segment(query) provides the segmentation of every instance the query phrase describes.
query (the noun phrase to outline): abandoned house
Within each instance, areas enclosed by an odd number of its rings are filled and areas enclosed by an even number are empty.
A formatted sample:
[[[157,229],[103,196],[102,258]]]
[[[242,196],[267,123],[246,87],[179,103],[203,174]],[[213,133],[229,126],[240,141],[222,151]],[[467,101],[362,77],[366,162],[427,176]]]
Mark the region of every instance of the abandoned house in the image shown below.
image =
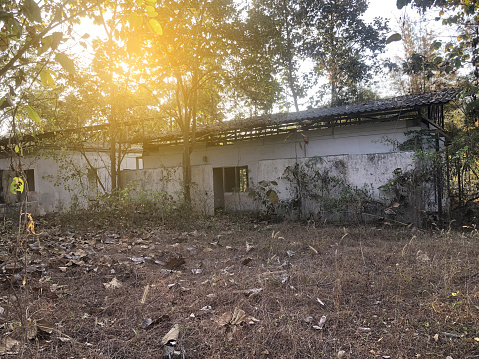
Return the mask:
[[[421,198],[408,198],[411,188],[388,188],[394,175],[405,173],[414,167],[417,148],[404,149],[401,145],[411,139],[411,134],[422,133],[433,139],[429,144],[421,144],[423,150],[436,152],[443,149],[447,135],[444,130],[444,105],[451,101],[458,92],[455,88],[441,91],[409,95],[328,108],[319,108],[293,113],[283,113],[242,120],[229,121],[197,129],[196,140],[191,156],[193,186],[191,192],[194,209],[206,215],[212,215],[217,211],[289,211],[291,215],[319,214],[326,211],[367,212],[367,205],[375,204],[376,209],[394,215],[412,201],[415,211],[443,211],[447,204],[442,171],[438,171],[434,180],[422,186],[431,190],[427,193],[421,189]],[[181,195],[182,163],[182,138],[180,133],[166,133],[143,143],[143,169],[122,171],[119,182],[123,187],[135,180],[136,186],[170,194],[175,197]]]
[[[410,95],[328,108],[319,108],[293,113],[282,113],[241,120],[226,121],[198,128],[191,158],[192,182],[191,193],[193,209],[205,215],[212,215],[217,211],[262,211],[272,214],[281,212],[291,216],[321,216],[329,212],[349,216],[379,213],[394,216],[412,206],[416,212],[443,212],[447,205],[443,170],[432,171],[433,180],[419,185],[398,187],[393,176],[407,178],[417,165],[416,154],[418,150],[416,133],[427,135],[431,140],[427,144],[419,141],[419,149],[442,153],[447,135],[444,131],[444,106],[456,96],[458,90],[448,89],[442,91]],[[76,205],[86,206],[89,198],[109,191],[109,174],[108,149],[91,148],[91,151],[37,149],[21,158],[22,167],[28,182],[29,212],[39,214],[61,211]],[[144,140],[143,147],[129,153],[123,158],[120,166],[119,185],[137,190],[145,189],[170,195],[173,199],[182,200],[182,164],[183,146],[181,133],[169,132]],[[6,154],[0,160],[0,208],[17,203],[23,198],[20,194],[11,194],[10,187],[13,178],[18,175],[18,163],[14,164],[10,155]],[[416,145],[413,149],[401,145],[415,138]]]

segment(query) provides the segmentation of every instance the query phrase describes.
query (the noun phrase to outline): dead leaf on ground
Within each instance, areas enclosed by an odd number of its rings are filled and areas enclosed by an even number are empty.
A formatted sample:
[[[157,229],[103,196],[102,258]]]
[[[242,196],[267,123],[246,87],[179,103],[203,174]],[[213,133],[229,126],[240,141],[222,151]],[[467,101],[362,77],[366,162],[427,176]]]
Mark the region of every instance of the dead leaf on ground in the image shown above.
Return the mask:
[[[252,260],[252,258],[248,257],[244,259],[243,259],[241,263],[244,265],[248,265]]]
[[[86,256],[88,255],[86,251],[82,249],[77,249],[74,253],[73,251],[74,256],[81,258]]]
[[[7,273],[13,273],[20,272],[23,268],[21,264],[17,263],[8,263],[3,266],[3,271]]]
[[[250,296],[258,294],[262,292],[263,290],[263,288],[250,288],[252,289],[241,290],[233,291],[233,294],[243,294],[247,296]]]
[[[310,245],[308,247],[310,248],[312,252],[316,255],[319,253],[315,248]]]
[[[396,215],[397,213],[393,210],[391,208],[387,208],[384,210],[384,214],[385,213],[389,215]]]
[[[122,287],[122,283],[120,281],[119,282],[115,276],[111,281],[107,283],[103,283],[104,287],[107,289],[116,289]]]
[[[229,324],[230,324],[232,317],[232,312],[226,312],[214,321],[221,326],[225,326]]]
[[[38,329],[46,333],[51,334],[53,331],[53,323],[50,322],[44,319],[41,319],[36,322]]]
[[[164,267],[164,268],[168,270],[172,270],[177,268],[181,266],[186,263],[184,259],[180,256],[181,257],[170,257]]]
[[[426,263],[430,261],[430,258],[427,253],[423,252],[420,250],[418,250],[416,256],[417,261],[424,263]]]
[[[260,321],[252,316],[247,316],[245,312],[241,309],[236,307],[233,312],[226,312],[214,321],[219,325],[226,328],[226,336],[228,341],[231,341],[233,339],[233,335],[237,330],[242,323],[246,323],[251,325]]]
[[[223,315],[216,319],[216,323],[221,326],[225,326],[229,324],[234,325],[239,325],[243,323],[244,322],[251,325],[257,323],[255,322],[259,322],[259,320],[251,316],[247,316],[244,310],[241,309],[236,307],[233,312],[225,312]]]
[[[167,332],[163,338],[162,337],[161,344],[164,345],[174,345],[173,342],[176,342],[178,338],[180,330],[180,328],[179,324],[175,324],[170,330],[168,333]]]
[[[36,322],[35,320],[28,320],[27,326],[26,329],[27,338],[30,340],[34,339],[37,335],[38,331],[37,327]]]
[[[247,242],[246,243],[246,252],[248,253],[254,249],[255,247],[251,244]]]
[[[20,343],[19,341],[14,339],[7,336],[0,341],[0,355],[11,354],[16,354],[18,350]]]
[[[317,330],[322,330],[326,322],[327,316],[325,315],[323,315],[318,323],[319,324],[312,327]]]
[[[141,326],[142,329],[145,329],[153,323],[153,320],[150,318],[145,318],[142,323]]]

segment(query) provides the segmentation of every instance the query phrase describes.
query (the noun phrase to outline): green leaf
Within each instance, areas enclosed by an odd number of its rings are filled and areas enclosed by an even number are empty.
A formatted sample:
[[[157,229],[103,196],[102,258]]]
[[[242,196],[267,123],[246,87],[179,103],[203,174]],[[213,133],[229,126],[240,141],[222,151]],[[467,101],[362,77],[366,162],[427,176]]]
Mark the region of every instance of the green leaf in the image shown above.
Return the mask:
[[[30,22],[33,22],[42,23],[41,12],[40,8],[34,0],[24,0],[24,4],[22,9],[25,16]]]
[[[0,108],[6,100],[5,96],[1,98],[0,101]]]
[[[22,27],[18,21],[15,18],[11,17],[13,18],[8,18],[7,23],[8,27],[14,36],[18,38],[19,37],[22,35],[22,31],[23,31]]]
[[[271,204],[276,205],[279,203],[279,197],[277,193],[273,190],[268,190],[266,193],[267,197]]]
[[[63,38],[63,33],[61,32],[55,32],[50,35],[52,37],[50,45],[51,49],[54,50],[57,48]]]
[[[431,50],[436,50],[440,49],[441,45],[442,47],[442,42],[437,40],[433,42],[430,47]]]
[[[148,22],[148,27],[150,30],[158,35],[162,35],[163,33],[162,27],[161,26],[159,22],[155,19],[150,19]]]
[[[57,53],[55,56],[55,60],[68,72],[73,75],[75,74],[75,67],[74,63],[69,57],[62,53]]]
[[[13,17],[12,13],[2,10],[0,10],[0,20],[3,21],[8,19],[9,18]]]
[[[54,74],[54,72],[47,70],[42,70],[40,73],[41,81],[44,86],[45,87],[49,87],[53,89],[57,88],[56,87],[52,74]]]
[[[400,41],[402,38],[401,34],[397,33],[394,34],[388,37],[387,41],[386,39],[386,44],[392,43],[393,42]]]
[[[40,124],[41,120],[41,119],[38,114],[31,106],[27,105],[26,108],[27,112],[29,117],[37,123]]]
[[[145,0],[145,2],[151,5],[155,5],[156,4],[156,0]]]
[[[41,41],[42,46],[39,50],[38,53],[39,55],[45,52],[50,48],[54,51],[56,49],[63,38],[63,34],[60,32],[54,32],[54,33],[48,36],[44,37]]]
[[[20,151],[20,147],[17,145],[15,145],[14,151],[17,153],[21,152]]]
[[[24,189],[24,182],[22,178],[18,177],[14,177],[10,186],[10,192],[13,194],[17,194],[18,192],[23,193]]]
[[[154,7],[149,5],[147,5],[146,8],[147,16],[150,17],[154,17],[158,16],[158,13],[156,12]]]
[[[43,69],[40,73],[40,78],[42,83],[44,87],[47,87],[48,85],[48,81],[47,77],[48,73],[44,70]]]
[[[8,49],[10,42],[10,38],[7,36],[0,36],[0,51],[4,51]]]

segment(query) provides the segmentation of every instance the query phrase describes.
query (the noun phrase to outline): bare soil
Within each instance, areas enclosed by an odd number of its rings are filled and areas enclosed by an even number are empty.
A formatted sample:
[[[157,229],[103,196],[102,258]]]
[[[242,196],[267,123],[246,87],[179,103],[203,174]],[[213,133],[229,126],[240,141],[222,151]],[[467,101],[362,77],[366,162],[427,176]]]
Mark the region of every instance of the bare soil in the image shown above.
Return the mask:
[[[163,337],[176,323],[181,328],[175,349],[184,358],[445,358],[479,358],[479,233],[473,229],[458,231],[423,231],[400,228],[363,226],[343,227],[318,227],[287,222],[274,224],[221,216],[194,222],[187,231],[152,223],[123,230],[114,228],[95,229],[89,224],[65,225],[52,218],[35,223],[39,236],[27,235],[18,244],[16,235],[4,231],[0,245],[0,356],[34,358],[161,358],[164,352]],[[235,319],[225,313],[234,312],[243,314]],[[15,253],[23,262],[15,264]]]

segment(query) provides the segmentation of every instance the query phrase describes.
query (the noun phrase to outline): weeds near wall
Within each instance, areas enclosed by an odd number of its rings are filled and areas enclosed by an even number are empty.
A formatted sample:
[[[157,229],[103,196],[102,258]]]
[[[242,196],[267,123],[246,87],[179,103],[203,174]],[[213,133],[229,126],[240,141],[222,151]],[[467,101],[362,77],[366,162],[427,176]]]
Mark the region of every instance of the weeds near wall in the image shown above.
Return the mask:
[[[277,191],[278,181],[263,181],[265,180],[257,182],[259,183],[255,186],[250,186],[248,189],[248,197],[252,199],[256,203],[259,208],[261,208],[260,213],[261,216],[272,217],[270,216],[281,218],[282,216],[280,210],[282,207],[283,203],[280,204],[279,195],[278,197]],[[251,179],[249,183],[254,183]]]
[[[386,210],[393,215],[399,214],[406,217],[417,227],[422,227],[424,223],[429,217],[429,213],[437,212],[438,208],[436,204],[437,199],[437,188],[442,177],[438,174],[444,167],[444,159],[439,153],[421,151],[417,151],[413,157],[413,162],[405,169],[398,168],[394,170],[392,176],[387,183],[379,187],[391,199],[392,205]]]
[[[359,188],[349,183],[346,163],[342,159],[334,161],[327,161],[320,157],[313,157],[303,161],[299,161],[285,169],[283,176],[276,181],[260,181],[257,186],[252,187],[249,194],[262,210],[261,215],[280,217],[284,216],[298,220],[345,221],[358,223],[362,220],[361,215],[368,205],[374,204],[371,194],[371,189],[366,186]],[[280,199],[278,185],[281,180],[285,185],[290,194],[289,199]]]
[[[348,181],[347,174],[347,167],[344,160],[326,161],[320,157],[313,157],[303,162],[297,162],[292,166],[288,166],[285,170],[283,178],[288,182],[288,188],[292,196],[290,207],[291,213],[299,220],[303,220],[315,216],[317,220],[323,217],[325,219],[351,219],[355,222],[359,222],[365,205],[372,202],[370,191],[366,186],[359,188],[354,186]]]
[[[124,188],[110,195],[100,196],[90,199],[88,209],[77,208],[73,208],[61,217],[64,223],[74,224],[77,222],[88,221],[100,227],[106,227],[113,226],[116,228],[128,228],[132,226],[151,221],[163,224],[176,220],[182,215],[184,221],[191,211],[187,211],[182,208],[182,204],[173,201],[172,197],[163,192],[158,192],[146,189],[138,189],[135,180]]]
[[[439,147],[439,139],[436,133],[425,130],[419,131],[408,131],[404,133],[407,137],[406,141],[397,144],[398,150],[414,152],[412,162],[405,168],[398,168],[393,171],[392,176],[385,184],[379,187],[386,196],[386,201],[390,203],[385,212],[388,216],[393,217],[399,216],[403,220],[410,222],[417,227],[422,227],[428,222],[440,226],[440,221],[444,216],[443,201],[445,197],[446,187],[445,175],[446,161],[444,153]]]

